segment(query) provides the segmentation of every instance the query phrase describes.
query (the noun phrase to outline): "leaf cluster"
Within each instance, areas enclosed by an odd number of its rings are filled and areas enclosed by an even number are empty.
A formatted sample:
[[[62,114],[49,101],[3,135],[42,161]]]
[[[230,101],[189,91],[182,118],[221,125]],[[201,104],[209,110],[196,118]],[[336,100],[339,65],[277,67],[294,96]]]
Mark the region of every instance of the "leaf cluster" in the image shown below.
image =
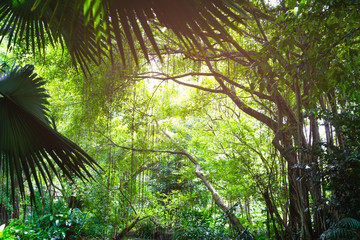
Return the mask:
[[[82,213],[79,209],[70,209],[62,213],[54,214],[47,214],[40,217],[32,216],[28,216],[27,220],[11,220],[10,224],[3,230],[0,234],[1,239],[21,239],[25,240],[40,239],[77,239],[81,236],[83,229],[85,223],[87,219],[86,215]]]

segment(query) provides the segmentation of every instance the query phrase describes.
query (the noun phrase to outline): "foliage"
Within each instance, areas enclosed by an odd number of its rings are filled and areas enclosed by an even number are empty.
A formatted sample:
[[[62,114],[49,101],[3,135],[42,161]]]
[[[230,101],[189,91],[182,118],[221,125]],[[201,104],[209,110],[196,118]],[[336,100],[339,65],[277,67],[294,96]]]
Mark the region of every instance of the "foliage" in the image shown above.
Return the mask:
[[[360,236],[360,221],[357,220],[352,218],[343,218],[337,223],[333,225],[320,236],[322,240],[327,240],[336,239],[341,240],[348,239],[352,239],[354,240],[359,238]]]
[[[179,211],[179,222],[175,226],[175,239],[220,239],[224,239],[224,231],[225,225],[223,221],[219,222],[220,223],[218,227],[214,227],[212,220],[211,213],[205,213],[197,210],[193,210],[184,208]]]
[[[346,104],[339,113],[326,110],[322,110],[314,111],[319,119],[323,120],[328,141],[319,143],[307,152],[319,158],[319,165],[315,164],[309,165],[305,164],[300,167],[304,172],[302,180],[308,180],[312,181],[314,185],[322,185],[324,190],[323,197],[314,208],[314,212],[324,212],[328,226],[330,226],[321,236],[322,239],[357,239],[359,224],[360,212],[359,208],[360,200],[359,196],[360,192],[360,176],[359,131],[358,127],[360,123],[359,106],[352,98],[348,98]],[[333,125],[335,132],[334,139],[329,140],[329,133],[328,128]]]
[[[30,194],[34,201],[34,189],[32,178],[33,178],[38,189],[41,189],[40,181],[40,177],[52,184],[53,175],[59,177],[61,172],[71,179],[75,176],[85,179],[92,176],[85,166],[93,167],[98,166],[89,155],[73,142],[63,136],[51,127],[47,109],[48,102],[47,100],[48,96],[43,87],[45,83],[34,71],[34,66],[30,65],[23,67],[15,67],[4,74],[0,75],[0,114],[1,118],[0,137],[0,168],[3,172],[6,181],[10,182],[11,187],[14,199],[16,184],[24,197],[25,191],[24,181],[28,183]],[[55,166],[61,169],[60,172]]]
[[[42,239],[79,239],[83,232],[83,228],[85,223],[87,219],[86,215],[82,213],[79,209],[71,209],[62,213],[52,214],[48,214],[40,217],[32,216],[28,216],[26,220],[12,220],[10,223],[0,234],[1,239],[19,239],[23,240]]]
[[[338,220],[333,216],[347,217],[351,217],[356,219],[360,219],[360,212],[359,208],[360,202],[360,163],[359,140],[360,132],[358,127],[360,123],[360,110],[357,104],[352,106],[348,106],[339,113],[335,113],[326,111],[321,111],[318,116],[322,118],[327,122],[334,126],[340,144],[336,145],[331,142],[323,144],[322,147],[315,149],[315,152],[320,159],[321,168],[312,176],[323,185],[326,190],[331,191],[331,194],[328,198],[328,204],[327,213],[331,216],[329,220],[333,222]]]
[[[83,230],[82,233],[83,236],[86,236],[86,238],[95,239],[110,239],[112,235],[113,236],[115,231],[114,227],[114,223],[110,221],[109,217],[101,218],[98,217],[100,216],[94,216],[90,213],[86,216],[88,216],[88,218],[85,225]]]
[[[107,55],[107,48],[111,49],[108,54],[112,57],[113,45],[111,40],[115,39],[122,59],[125,65],[125,43],[129,45],[133,56],[137,62],[138,56],[133,39],[135,34],[137,40],[146,59],[150,60],[144,34],[148,39],[157,55],[161,57],[157,42],[154,35],[155,29],[148,23],[156,16],[161,24],[174,31],[179,39],[190,46],[194,45],[201,48],[194,35],[200,36],[201,40],[210,45],[208,39],[209,35],[218,41],[224,38],[231,38],[220,23],[223,22],[236,29],[236,25],[227,19],[230,17],[242,23],[247,14],[237,2],[219,1],[208,1],[188,0],[185,5],[182,0],[172,1],[171,4],[161,1],[141,1],[131,2],[123,1],[115,2],[107,0],[94,0],[62,2],[55,0],[30,0],[26,1],[6,0],[0,3],[0,21],[3,22],[0,33],[8,35],[8,49],[12,44],[26,43],[27,47],[31,46],[33,51],[44,52],[46,42],[45,33],[52,44],[56,41],[60,41],[68,49],[75,64],[79,63],[84,72],[89,70],[88,62],[98,63],[102,57]],[[202,31],[207,31],[207,35],[201,34]],[[246,5],[248,1],[242,1],[242,4]],[[222,35],[218,35],[216,31],[220,31]],[[236,15],[230,9],[235,9]]]
[[[211,239],[216,239],[220,240],[225,239],[247,239],[247,233],[243,232],[238,233],[230,230],[229,227],[226,215],[223,214],[213,218],[212,213],[208,211],[201,211],[195,209],[183,208],[178,213],[178,217],[179,219],[174,228],[175,232],[174,236],[176,240],[194,239],[204,239],[202,240]]]
[[[137,236],[142,239],[147,240],[153,239],[154,234],[156,230],[156,226],[153,222],[149,221],[142,221],[138,223],[136,229],[137,227]]]
[[[4,1],[0,3],[1,30],[10,47],[15,46],[15,58],[24,63],[34,60],[41,69],[41,75],[49,79],[48,89],[52,96],[49,114],[63,134],[82,145],[105,171],[95,176],[96,182],[84,183],[75,176],[72,183],[62,181],[59,187],[55,179],[57,193],[52,197],[65,199],[74,195],[82,202],[83,210],[89,218],[84,229],[86,237],[98,238],[112,235],[144,216],[148,216],[152,221],[138,223],[137,230],[142,237],[152,237],[158,230],[175,231],[178,239],[234,239],[243,237],[234,233],[225,215],[219,215],[216,194],[228,205],[236,206],[236,217],[251,231],[261,229],[255,236],[261,239],[317,239],[322,232],[328,237],[357,232],[355,219],[359,219],[359,135],[359,111],[355,108],[359,102],[359,9],[356,1],[309,0],[293,1],[280,1],[274,5],[267,1],[218,0],[210,1],[191,0],[185,1],[132,1],[87,0],[83,1],[32,0],[26,1]],[[37,174],[26,174],[31,181],[38,177],[38,189],[47,190],[43,180],[62,178],[61,174]],[[88,66],[92,74],[84,77],[72,67],[75,62]],[[107,52],[112,60],[103,60],[103,65],[95,66]],[[41,48],[49,58],[44,61],[37,55]],[[198,178],[200,172],[215,191]],[[302,180],[307,172],[313,185]],[[63,54],[60,48],[61,38],[65,42]],[[313,113],[313,108],[321,108],[321,114]],[[29,48],[33,49],[34,58],[30,58]],[[197,161],[190,162],[185,152]],[[57,49],[49,48],[52,41]],[[60,40],[59,45],[55,45],[54,39]]]
[[[161,193],[169,194],[175,190],[182,190],[184,191],[189,188],[186,179],[182,181],[181,171],[181,167],[184,165],[182,157],[178,155],[174,155],[176,156],[169,157],[166,162],[162,163],[161,162],[152,167],[153,173],[150,178],[151,184],[154,192]]]

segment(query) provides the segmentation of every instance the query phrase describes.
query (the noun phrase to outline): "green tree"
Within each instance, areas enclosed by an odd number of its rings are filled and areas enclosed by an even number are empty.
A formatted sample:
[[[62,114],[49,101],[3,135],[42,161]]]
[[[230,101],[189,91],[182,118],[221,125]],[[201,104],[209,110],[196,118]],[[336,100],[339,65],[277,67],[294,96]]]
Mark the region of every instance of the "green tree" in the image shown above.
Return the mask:
[[[358,87],[355,83],[358,75],[356,58],[354,54],[358,48],[359,33],[358,22],[359,18],[358,10],[352,1],[337,3],[329,1],[319,1],[283,2],[277,6],[268,6],[260,1],[247,10],[252,17],[241,30],[244,36],[236,38],[237,42],[225,42],[229,48],[225,50],[214,42],[213,48],[202,52],[195,51],[184,48],[169,35],[166,40],[166,47],[162,48],[171,58],[178,58],[179,64],[172,70],[164,66],[151,74],[144,74],[140,76],[132,76],[141,79],[157,79],[161,81],[171,81],[219,96],[224,95],[235,104],[239,110],[266,125],[273,133],[272,144],[287,162],[287,176],[289,203],[289,224],[286,228],[287,237],[297,238],[299,235],[306,239],[316,238],[327,228],[322,209],[311,212],[322,197],[321,187],[299,180],[306,171],[300,166],[318,168],[318,159],[310,154],[296,150],[299,149],[310,149],[321,141],[319,122],[311,109],[319,107],[325,109],[329,108],[334,112],[338,112],[338,104],[347,104],[349,95],[344,93],[356,94]],[[326,134],[328,142],[335,140],[328,127]],[[179,70],[179,66],[186,65],[190,67]],[[319,20],[326,23],[319,28]],[[341,146],[341,138],[334,133]],[[204,64],[198,67],[194,62]]]

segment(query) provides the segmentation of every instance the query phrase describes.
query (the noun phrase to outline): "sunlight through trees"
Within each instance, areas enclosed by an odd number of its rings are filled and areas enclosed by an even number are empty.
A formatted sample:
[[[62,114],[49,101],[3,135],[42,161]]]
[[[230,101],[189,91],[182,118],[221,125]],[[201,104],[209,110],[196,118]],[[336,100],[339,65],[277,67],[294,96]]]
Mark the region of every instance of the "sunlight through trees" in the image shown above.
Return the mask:
[[[0,239],[173,239],[357,239],[360,234],[359,107],[360,48],[359,1],[270,0],[185,0],[137,0],[132,1],[92,0],[70,1],[46,0],[5,0],[0,3],[1,66],[0,87],[0,213]]]

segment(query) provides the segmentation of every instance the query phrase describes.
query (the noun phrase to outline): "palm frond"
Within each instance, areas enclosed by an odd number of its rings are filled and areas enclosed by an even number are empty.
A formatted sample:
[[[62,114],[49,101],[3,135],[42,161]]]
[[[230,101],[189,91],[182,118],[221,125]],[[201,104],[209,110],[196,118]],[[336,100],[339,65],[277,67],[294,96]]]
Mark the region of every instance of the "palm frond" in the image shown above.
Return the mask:
[[[71,179],[77,176],[83,179],[91,178],[91,174],[86,167],[89,166],[94,169],[97,165],[95,161],[84,151],[80,147],[51,128],[47,113],[48,97],[43,86],[45,82],[33,72],[34,68],[31,64],[21,68],[19,66],[0,76],[0,169],[11,186],[13,192],[17,184],[23,196],[25,193],[25,182],[27,182],[32,198],[34,195],[34,182],[40,190],[40,177],[48,182],[52,182],[52,175],[59,176],[60,172],[57,167],[61,168],[61,172]]]
[[[0,21],[3,22],[0,32],[7,33],[9,47],[11,42],[17,44],[20,39],[24,39],[27,45],[34,51],[44,49],[45,43],[45,32],[50,42],[63,39],[74,61],[75,66],[78,62],[84,71],[87,66],[86,62],[90,61],[98,63],[108,52],[112,53],[112,39],[115,39],[123,62],[125,62],[125,55],[124,44],[128,45],[136,63],[138,59],[135,41],[137,41],[145,58],[148,59],[149,46],[146,45],[146,38],[150,43],[152,48],[161,59],[161,56],[151,23],[155,20],[160,24],[172,30],[182,43],[186,44],[186,47],[194,47],[201,51],[202,46],[201,42],[211,47],[209,37],[219,43],[225,39],[232,39],[224,26],[237,30],[237,23],[242,24],[247,17],[246,11],[242,9],[240,5],[248,5],[248,0],[130,0],[83,0],[73,1],[67,0],[63,1],[57,0],[28,0],[24,1],[14,0],[3,0],[0,4]]]
[[[84,11],[86,16],[91,16],[95,19],[100,19],[99,15],[110,16],[111,22],[111,26],[114,31],[116,40],[119,46],[123,45],[124,37],[129,46],[133,56],[137,59],[133,35],[135,35],[145,57],[148,58],[148,50],[145,44],[145,37],[147,37],[156,53],[161,58],[157,43],[153,34],[153,30],[150,23],[155,19],[162,25],[170,29],[177,35],[180,40],[188,39],[188,45],[197,46],[200,51],[202,47],[198,42],[203,42],[210,47],[208,38],[212,38],[218,42],[224,39],[232,39],[226,30],[222,23],[226,24],[230,28],[237,29],[236,25],[228,19],[234,20],[239,23],[243,23],[243,20],[247,18],[247,13],[243,10],[237,1],[229,0],[174,0],[170,1],[166,0],[134,0],[130,1],[122,0],[86,0]],[[248,1],[242,0],[240,4],[249,5]],[[101,8],[101,12],[96,10]],[[140,28],[144,30],[142,34]]]
[[[81,1],[70,1],[66,0],[63,4],[61,1],[44,1],[28,0],[24,1],[12,0],[4,0],[0,2],[0,22],[2,22],[2,26],[0,26],[0,32],[2,36],[0,41],[1,43],[6,35],[7,45],[9,49],[13,45],[19,47],[26,45],[26,51],[31,50],[34,52],[45,53],[45,47],[48,42],[53,45],[55,41],[59,41],[62,47],[64,44],[70,53],[75,66],[80,65],[84,72],[87,66],[87,62],[90,61],[98,63],[105,54],[104,50],[105,46],[104,41],[96,40],[94,25],[92,22],[86,26]]]

